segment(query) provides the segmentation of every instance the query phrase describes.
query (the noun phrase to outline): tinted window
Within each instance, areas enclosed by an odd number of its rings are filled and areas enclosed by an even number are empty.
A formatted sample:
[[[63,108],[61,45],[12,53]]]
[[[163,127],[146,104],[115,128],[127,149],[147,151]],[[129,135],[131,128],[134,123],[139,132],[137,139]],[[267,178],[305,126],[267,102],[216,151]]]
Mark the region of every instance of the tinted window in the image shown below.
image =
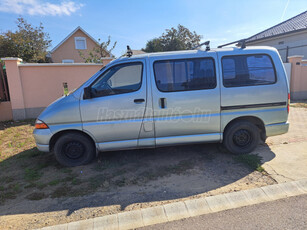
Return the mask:
[[[258,85],[271,84],[276,82],[275,70],[271,58],[267,55],[240,55],[238,56],[231,56],[223,57],[222,59],[223,79],[223,83],[225,87],[230,87],[247,86]]]
[[[211,89],[216,87],[216,80],[214,63],[213,59],[209,58],[203,58],[201,59],[172,60],[164,61],[159,61],[155,62],[154,67],[155,77],[157,86],[160,91],[169,92],[175,91],[194,90],[207,89]]]
[[[102,74],[96,82],[92,86],[92,91],[93,97],[96,97],[110,95],[125,93],[136,91],[140,88],[141,84],[142,74],[142,63],[134,63],[132,64],[128,64],[118,65],[111,68]]]

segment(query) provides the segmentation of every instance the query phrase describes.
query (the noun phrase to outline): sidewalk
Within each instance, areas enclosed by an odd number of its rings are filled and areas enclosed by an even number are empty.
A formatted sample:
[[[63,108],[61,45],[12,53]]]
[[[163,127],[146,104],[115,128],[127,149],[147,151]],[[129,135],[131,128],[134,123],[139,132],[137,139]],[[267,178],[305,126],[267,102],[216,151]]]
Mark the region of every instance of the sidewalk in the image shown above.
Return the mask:
[[[307,142],[299,142],[297,143],[293,143],[277,145],[270,146],[271,152],[278,153],[273,159],[270,160],[266,158],[269,156],[268,149],[264,149],[263,151],[259,151],[258,155],[262,157],[264,162],[265,162],[262,166],[270,176],[274,179],[279,183],[287,182],[297,180],[303,179],[307,179]]]
[[[224,194],[208,197],[172,203],[154,207],[131,211],[95,218],[59,225],[42,228],[44,230],[67,230],[86,229],[93,230],[104,229],[111,230],[115,229],[119,230],[132,229],[156,224],[160,223],[164,223],[176,220],[212,213],[219,212],[225,210],[237,208],[285,198],[305,194],[307,194],[307,180],[300,180],[279,184],[271,185],[259,188]]]
[[[268,173],[269,175],[279,183],[303,179],[307,179],[307,167],[306,169],[307,161],[307,109],[303,108],[296,108],[290,107],[289,119],[290,125],[288,133],[281,135],[270,137],[266,141],[268,144],[269,148],[265,148],[261,147],[257,148],[255,152],[256,153],[263,158],[263,162],[266,162],[262,166]]]

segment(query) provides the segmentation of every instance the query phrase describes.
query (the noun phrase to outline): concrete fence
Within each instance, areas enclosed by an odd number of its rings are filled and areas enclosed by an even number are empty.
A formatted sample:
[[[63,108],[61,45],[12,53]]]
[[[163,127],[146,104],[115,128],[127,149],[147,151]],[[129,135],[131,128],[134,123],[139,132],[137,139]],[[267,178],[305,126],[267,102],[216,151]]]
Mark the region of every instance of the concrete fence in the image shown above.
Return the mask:
[[[75,63],[69,64],[56,63],[40,64],[22,64],[20,58],[3,58],[6,66],[7,76],[10,94],[10,102],[0,102],[0,121],[7,120],[19,120],[31,118],[36,118],[44,108],[48,106],[52,102],[63,95],[63,83],[66,82],[70,91],[78,87],[102,67],[101,64]],[[290,63],[285,63],[285,67],[290,84],[291,98],[293,100],[307,99],[307,60],[302,60],[302,56],[293,56],[288,58]]]
[[[19,120],[31,118],[36,118],[44,108],[45,108],[52,102],[64,94],[63,84],[65,81],[68,85],[68,90],[72,90],[78,87],[88,79],[103,66],[100,64],[78,63],[61,64],[63,63],[33,64],[22,64],[20,58],[3,58],[6,66],[7,76],[10,94],[10,102],[0,103],[0,120]]]

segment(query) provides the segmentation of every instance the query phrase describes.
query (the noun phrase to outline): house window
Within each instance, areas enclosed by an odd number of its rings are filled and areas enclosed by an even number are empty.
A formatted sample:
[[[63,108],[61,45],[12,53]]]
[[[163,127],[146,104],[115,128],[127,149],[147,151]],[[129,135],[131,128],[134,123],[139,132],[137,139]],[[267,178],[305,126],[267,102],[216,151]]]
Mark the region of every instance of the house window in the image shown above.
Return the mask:
[[[86,40],[86,38],[84,37],[75,37],[75,49],[82,49],[80,50],[84,49],[87,49]]]
[[[62,63],[74,63],[74,60],[72,59],[64,59],[63,58]]]
[[[284,41],[281,41],[277,43],[280,45],[284,44]]]

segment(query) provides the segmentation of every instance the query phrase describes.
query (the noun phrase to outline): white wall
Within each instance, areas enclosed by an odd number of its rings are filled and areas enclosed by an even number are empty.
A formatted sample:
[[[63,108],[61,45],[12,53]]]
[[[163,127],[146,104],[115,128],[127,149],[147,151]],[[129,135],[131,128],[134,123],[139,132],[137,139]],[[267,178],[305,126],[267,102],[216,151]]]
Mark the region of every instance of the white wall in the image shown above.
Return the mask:
[[[288,81],[290,85],[291,80],[290,82],[291,78],[291,63],[283,63],[284,65],[288,80]]]

